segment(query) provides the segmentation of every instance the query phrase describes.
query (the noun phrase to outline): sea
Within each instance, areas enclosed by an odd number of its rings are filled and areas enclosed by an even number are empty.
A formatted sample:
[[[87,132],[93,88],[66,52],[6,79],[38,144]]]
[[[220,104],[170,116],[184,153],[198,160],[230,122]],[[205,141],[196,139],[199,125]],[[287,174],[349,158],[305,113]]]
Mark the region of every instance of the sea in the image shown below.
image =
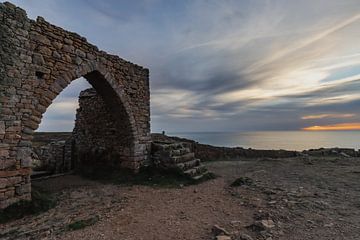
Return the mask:
[[[256,131],[252,132],[172,132],[166,133],[167,135],[181,137],[194,140],[201,143],[217,146],[232,147],[238,147],[258,149],[276,150],[280,149],[289,150],[295,150],[299,151],[304,150],[322,148],[332,148],[336,147],[360,149],[360,131]]]

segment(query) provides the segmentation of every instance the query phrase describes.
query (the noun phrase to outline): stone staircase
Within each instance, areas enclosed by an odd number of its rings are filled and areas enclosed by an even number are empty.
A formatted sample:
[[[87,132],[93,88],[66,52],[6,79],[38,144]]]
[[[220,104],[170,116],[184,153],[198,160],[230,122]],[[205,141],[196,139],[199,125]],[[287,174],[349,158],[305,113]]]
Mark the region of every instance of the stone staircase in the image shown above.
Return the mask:
[[[153,142],[152,147],[152,159],[155,166],[161,169],[166,170],[172,170],[177,171],[184,174],[188,176],[194,180],[198,180],[202,178],[206,173],[207,175],[207,170],[203,164],[202,166],[200,159],[195,158],[195,153],[191,150],[192,148],[191,143],[181,142]]]

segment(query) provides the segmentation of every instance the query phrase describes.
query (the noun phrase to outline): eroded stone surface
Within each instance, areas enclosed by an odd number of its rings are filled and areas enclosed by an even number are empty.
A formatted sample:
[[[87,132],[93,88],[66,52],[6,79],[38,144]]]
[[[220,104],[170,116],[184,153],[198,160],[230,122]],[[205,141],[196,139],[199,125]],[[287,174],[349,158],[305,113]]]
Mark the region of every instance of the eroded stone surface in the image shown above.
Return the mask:
[[[146,146],[142,145],[145,148],[136,148],[137,144],[134,144],[134,137],[130,130],[131,126],[130,120],[124,116],[124,110],[120,104],[117,114],[111,114],[111,110],[100,95],[93,88],[80,92],[79,105],[76,116],[75,127],[73,131],[74,149],[73,151],[76,156],[76,168],[80,168],[92,171],[96,169],[101,170],[121,168],[134,168],[136,163],[132,157],[134,152],[136,156],[140,156],[147,151]],[[113,104],[116,105],[115,101]]]
[[[127,160],[128,164],[123,165],[135,171],[148,160],[150,141],[149,71],[143,67],[133,64],[113,55],[108,54],[87,42],[85,38],[46,22],[41,16],[35,21],[27,18],[26,12],[10,3],[0,3],[0,157],[0,179],[15,175],[16,179],[10,186],[0,187],[1,196],[0,203],[0,209],[20,200],[30,198],[30,191],[24,190],[28,189],[31,156],[29,154],[33,133],[38,127],[43,114],[58,94],[72,81],[78,78],[83,77],[87,79],[103,100],[116,122],[127,122],[125,131],[131,138]],[[117,160],[123,162],[123,156]]]

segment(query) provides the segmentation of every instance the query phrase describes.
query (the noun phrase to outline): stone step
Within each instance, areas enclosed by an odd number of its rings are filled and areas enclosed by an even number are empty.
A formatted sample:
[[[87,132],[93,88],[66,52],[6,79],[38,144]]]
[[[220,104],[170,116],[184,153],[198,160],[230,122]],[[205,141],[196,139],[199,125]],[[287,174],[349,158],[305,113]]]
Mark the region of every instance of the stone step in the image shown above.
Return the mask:
[[[181,170],[185,171],[200,165],[201,162],[200,159],[195,159],[193,160],[181,163],[176,164],[177,168],[181,169]]]
[[[208,174],[208,171],[207,170],[205,171],[201,174],[196,175],[191,177],[192,179],[196,181],[201,179],[202,178],[207,174]]]
[[[178,143],[162,144],[153,144],[154,149],[160,151],[168,151],[180,149],[185,148],[191,148],[191,144],[189,143],[184,142],[180,142]]]
[[[188,148],[186,147],[182,148],[173,150],[170,151],[170,156],[180,156],[191,152],[192,151]]]
[[[32,171],[31,176],[32,180],[34,178],[39,178],[45,176],[51,175],[51,172],[45,171]]]
[[[200,165],[198,166],[197,166],[188,170],[184,171],[185,174],[191,177],[192,177],[202,174],[207,171],[207,170],[204,165]]]
[[[192,152],[179,156],[176,156],[172,157],[169,159],[170,163],[173,163],[174,164],[187,162],[193,160],[194,160],[195,156],[196,155]]]
[[[165,150],[158,150],[153,152],[152,155],[155,156],[167,156],[165,155],[172,156],[180,156],[191,152],[192,151],[188,148],[179,148],[181,149]]]

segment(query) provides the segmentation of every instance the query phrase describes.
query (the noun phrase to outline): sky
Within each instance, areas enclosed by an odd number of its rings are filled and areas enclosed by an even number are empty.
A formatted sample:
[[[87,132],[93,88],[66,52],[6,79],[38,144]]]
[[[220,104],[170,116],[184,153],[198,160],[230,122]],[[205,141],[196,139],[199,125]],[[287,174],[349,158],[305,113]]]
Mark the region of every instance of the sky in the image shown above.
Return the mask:
[[[146,67],[150,69],[151,99],[151,120],[152,132],[164,131],[172,132],[293,130],[360,129],[360,0],[222,0],[139,0],[135,1],[115,0],[61,0],[17,0],[12,2],[26,10],[32,20],[41,15],[48,21],[65,29],[79,33],[101,49]],[[46,112],[39,130],[44,131],[72,131],[79,91],[90,87],[83,78],[75,81],[62,92]]]

